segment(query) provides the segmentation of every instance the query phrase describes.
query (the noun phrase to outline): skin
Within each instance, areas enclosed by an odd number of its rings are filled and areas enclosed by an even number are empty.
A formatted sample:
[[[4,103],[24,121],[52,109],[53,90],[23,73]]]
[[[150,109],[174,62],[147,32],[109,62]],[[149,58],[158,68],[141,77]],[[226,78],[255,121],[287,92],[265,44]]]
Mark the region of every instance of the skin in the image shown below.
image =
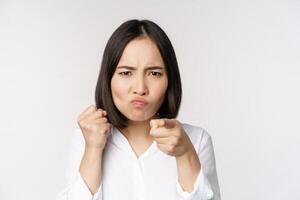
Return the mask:
[[[153,141],[153,137],[149,136],[150,128],[150,120],[157,118],[155,115],[163,102],[168,83],[168,79],[165,66],[159,51],[155,44],[147,37],[143,37],[141,38],[137,38],[131,41],[125,48],[116,69],[111,81],[112,96],[114,103],[120,112],[126,116],[129,120],[129,126],[120,130],[125,136],[134,149],[138,157]],[[131,102],[134,98],[142,98],[148,102],[147,106],[140,108],[135,107]],[[162,68],[160,69],[152,69],[149,67],[156,67],[154,66]],[[125,68],[123,67],[131,67],[129,68]]]
[[[119,130],[127,139],[138,157],[155,141],[159,149],[163,152],[176,158],[178,174],[178,180],[184,191],[192,192],[195,181],[201,169],[201,165],[199,159],[192,143],[177,119],[159,119],[156,114],[163,102],[168,83],[168,79],[165,66],[157,46],[147,37],[139,37],[128,43],[124,50],[111,81],[112,94],[114,103],[121,113],[129,119],[129,126]],[[92,105],[80,114],[77,120],[85,139],[85,149],[80,166],[80,173],[90,190],[92,194],[96,193],[101,183],[102,171],[101,165],[103,152],[111,125],[107,121],[107,112]],[[134,106],[131,101],[136,98],[142,98],[148,102],[147,106],[140,107]],[[156,66],[156,68],[148,68]]]

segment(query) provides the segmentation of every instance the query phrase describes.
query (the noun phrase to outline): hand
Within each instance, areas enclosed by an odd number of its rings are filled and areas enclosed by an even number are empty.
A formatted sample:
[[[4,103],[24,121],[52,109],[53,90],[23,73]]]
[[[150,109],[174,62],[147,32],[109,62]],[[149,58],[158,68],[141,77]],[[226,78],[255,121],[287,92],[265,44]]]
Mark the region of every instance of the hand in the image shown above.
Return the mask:
[[[91,105],[83,112],[78,116],[77,121],[77,122],[81,129],[85,140],[85,148],[93,149],[103,151],[105,147],[107,139],[109,133],[111,128],[111,124],[107,122],[107,113],[106,111],[101,109],[97,109],[95,105]]]
[[[179,121],[175,119],[152,119],[150,122],[151,129],[150,130],[150,135],[152,135],[157,143],[158,148],[165,153],[169,155],[177,157],[181,156],[190,150],[193,146],[187,134],[186,134]]]

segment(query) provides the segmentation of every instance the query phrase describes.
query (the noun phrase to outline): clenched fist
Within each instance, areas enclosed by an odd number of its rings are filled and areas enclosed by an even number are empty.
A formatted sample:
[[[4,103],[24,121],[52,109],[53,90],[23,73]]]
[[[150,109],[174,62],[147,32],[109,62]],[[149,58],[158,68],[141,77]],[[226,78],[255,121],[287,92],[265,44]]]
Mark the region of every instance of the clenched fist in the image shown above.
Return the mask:
[[[108,136],[111,128],[111,124],[107,122],[107,113],[106,111],[101,109],[97,109],[97,107],[93,105],[91,105],[83,112],[78,116],[77,121],[77,122],[80,127],[84,137],[85,141],[85,148],[88,148],[95,149],[103,151],[105,147],[107,139]]]

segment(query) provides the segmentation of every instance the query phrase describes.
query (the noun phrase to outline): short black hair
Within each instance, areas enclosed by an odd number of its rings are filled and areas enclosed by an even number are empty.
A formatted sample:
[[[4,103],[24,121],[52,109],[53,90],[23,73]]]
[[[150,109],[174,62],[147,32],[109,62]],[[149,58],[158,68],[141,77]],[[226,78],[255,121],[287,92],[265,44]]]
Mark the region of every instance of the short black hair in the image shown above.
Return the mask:
[[[168,85],[163,103],[157,112],[160,118],[175,118],[177,117],[180,106],[182,94],[182,90],[180,74],[176,57],[173,47],[166,33],[154,22],[146,19],[142,20],[133,19],[124,22],[115,30],[109,39],[104,50],[100,71],[95,91],[95,102],[97,109],[103,109],[107,111],[107,117],[109,122],[116,127],[128,127],[128,118],[121,113],[114,104],[111,91],[111,80],[124,50],[128,43],[135,38],[145,36],[150,38],[157,46],[167,70],[168,81]]]

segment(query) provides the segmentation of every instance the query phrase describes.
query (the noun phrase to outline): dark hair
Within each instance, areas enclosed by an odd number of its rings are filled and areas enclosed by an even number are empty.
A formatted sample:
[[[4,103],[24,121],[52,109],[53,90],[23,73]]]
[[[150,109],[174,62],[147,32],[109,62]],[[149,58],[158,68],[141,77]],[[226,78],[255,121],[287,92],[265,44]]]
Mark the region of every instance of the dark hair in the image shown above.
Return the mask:
[[[114,104],[111,92],[111,80],[123,52],[127,44],[132,40],[138,37],[145,36],[149,37],[157,46],[159,50],[167,70],[168,81],[168,85],[164,100],[158,112],[159,118],[176,118],[180,107],[182,92],[181,80],[176,57],[173,47],[166,33],[155,23],[149,20],[142,20],[132,19],[134,20],[129,20],[121,24],[112,34],[107,43],[103,54],[100,72],[98,78],[95,93],[95,99],[96,107],[106,110],[108,115],[107,116],[109,122],[116,127],[128,127],[128,118],[121,113]]]

